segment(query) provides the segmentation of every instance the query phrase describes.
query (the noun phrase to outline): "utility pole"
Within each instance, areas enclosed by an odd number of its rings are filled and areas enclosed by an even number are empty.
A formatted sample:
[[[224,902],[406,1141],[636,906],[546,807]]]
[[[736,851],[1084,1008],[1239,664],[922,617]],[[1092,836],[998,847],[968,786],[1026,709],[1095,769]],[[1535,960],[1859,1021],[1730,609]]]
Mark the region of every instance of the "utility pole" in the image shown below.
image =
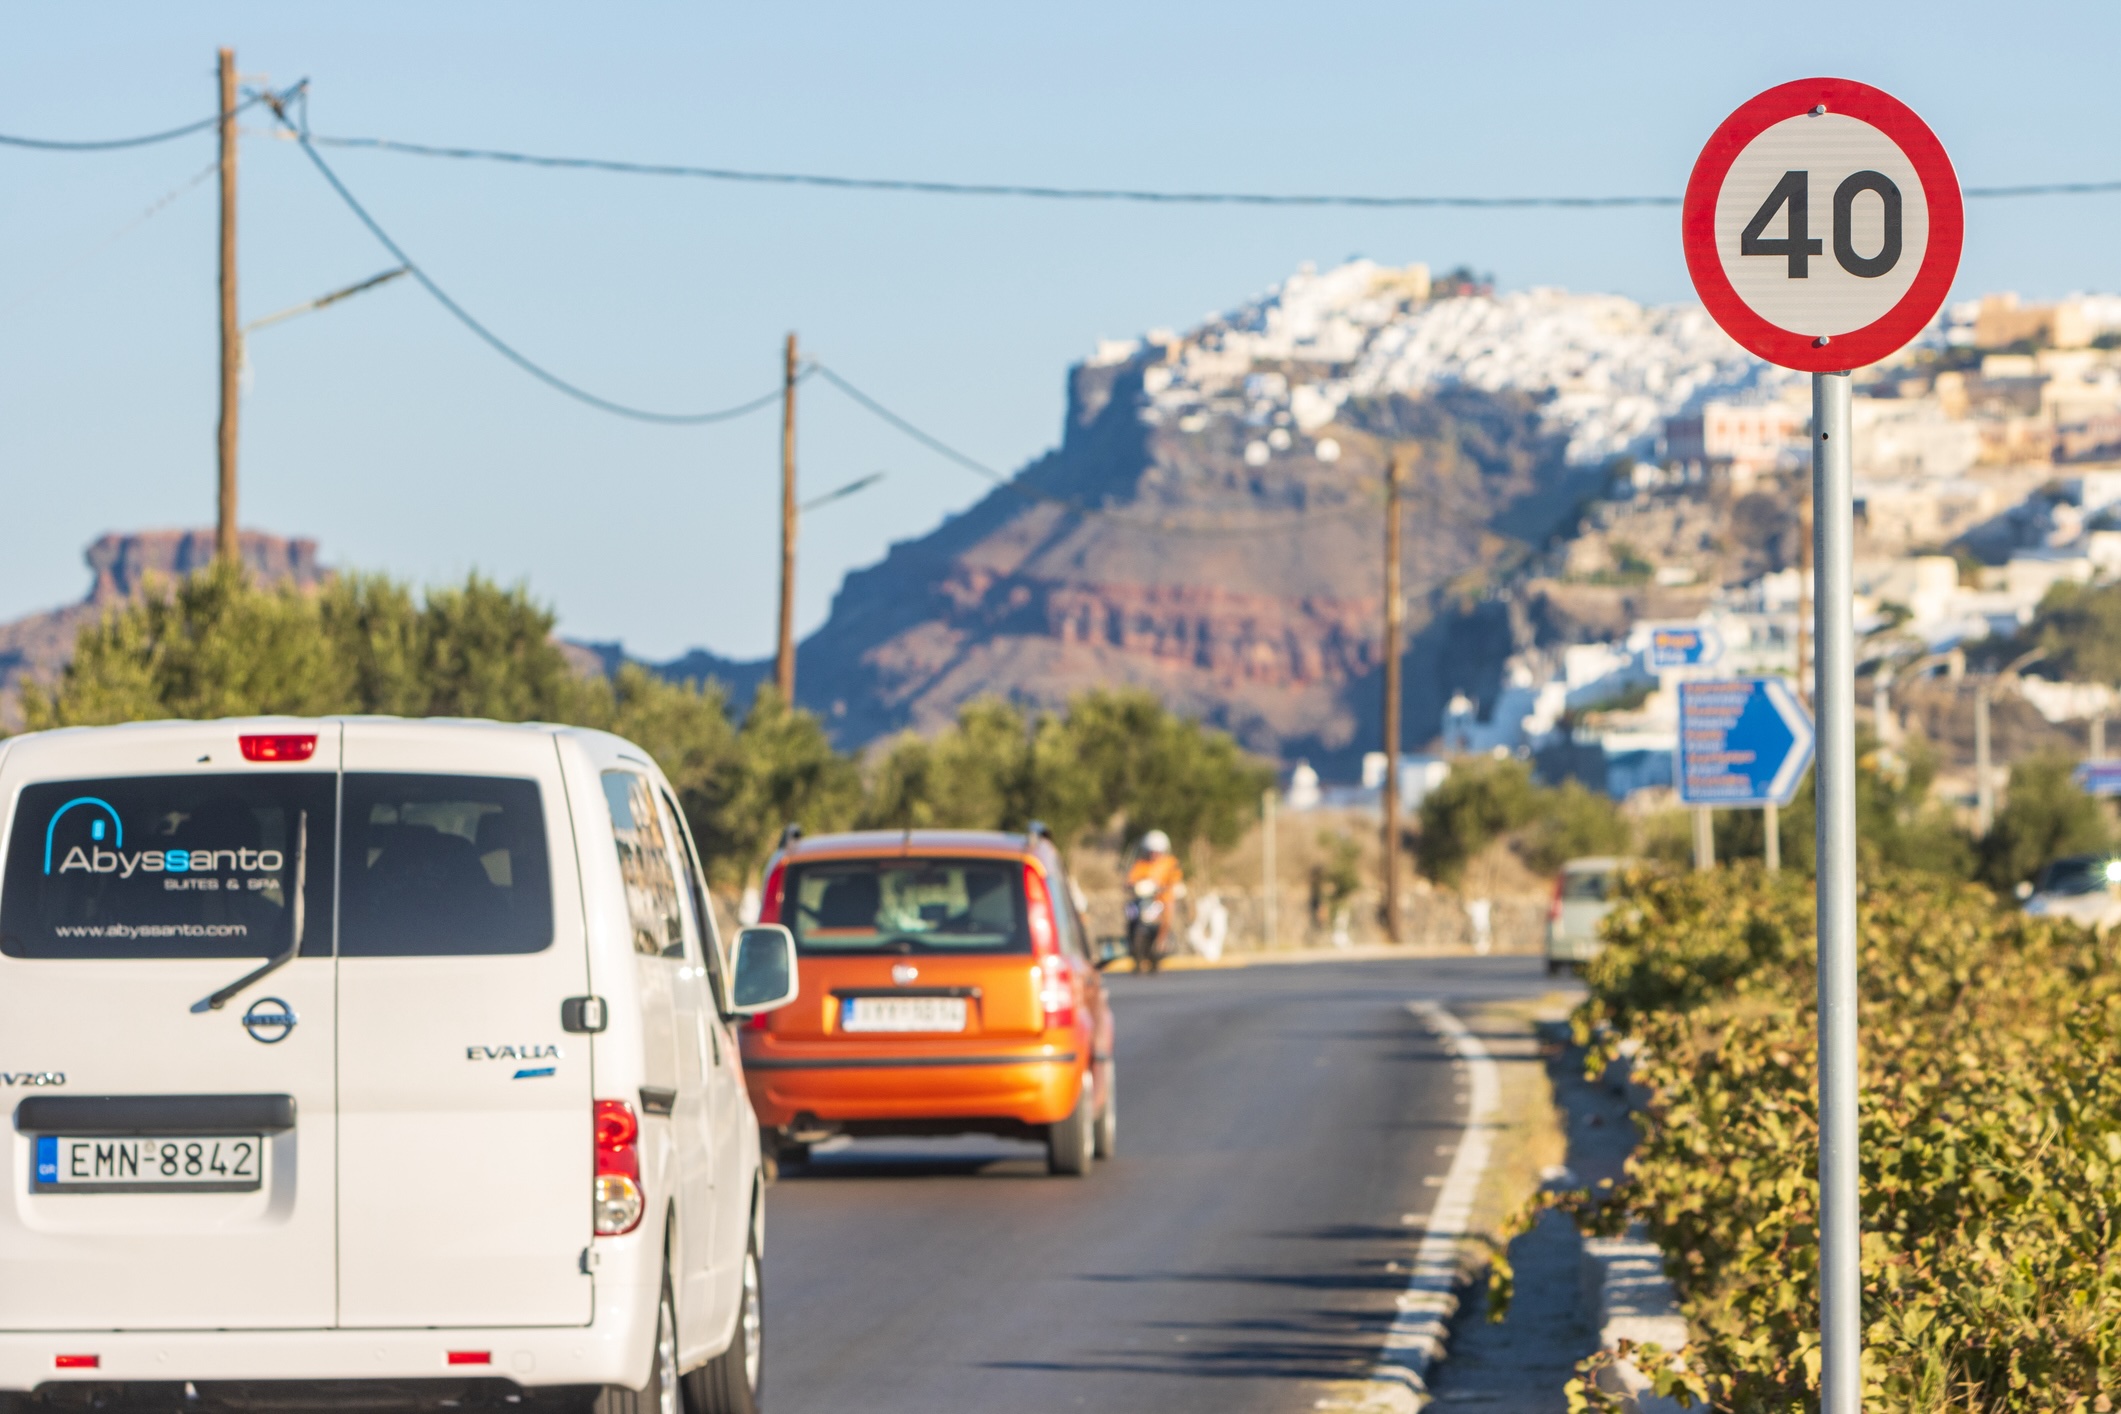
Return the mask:
[[[1278,915],[1276,786],[1269,786],[1262,794],[1262,824],[1264,925],[1263,930],[1265,947],[1272,952],[1278,945]]]
[[[1383,836],[1383,886],[1382,923],[1388,942],[1397,943],[1402,936],[1398,879],[1400,744],[1402,707],[1401,672],[1404,609],[1401,564],[1401,494],[1414,449],[1400,445],[1391,451],[1386,481],[1386,534],[1384,576],[1384,734],[1385,775],[1382,792]]]
[[[793,707],[795,699],[795,557],[799,510],[796,497],[795,433],[795,404],[798,364],[797,335],[791,332],[786,338],[785,353],[781,470],[782,478],[781,565],[778,635],[774,682],[785,706]]]
[[[1977,837],[1986,838],[1992,826],[1995,802],[1991,763],[1990,701],[1991,695],[1991,679],[1985,675],[1977,684],[1975,707],[1975,728]]]
[[[239,324],[236,252],[237,194],[237,78],[233,51],[225,47],[218,50],[220,227],[219,254],[220,412],[217,439],[218,483],[216,558],[223,565],[240,564],[237,475],[240,358],[242,335]]]

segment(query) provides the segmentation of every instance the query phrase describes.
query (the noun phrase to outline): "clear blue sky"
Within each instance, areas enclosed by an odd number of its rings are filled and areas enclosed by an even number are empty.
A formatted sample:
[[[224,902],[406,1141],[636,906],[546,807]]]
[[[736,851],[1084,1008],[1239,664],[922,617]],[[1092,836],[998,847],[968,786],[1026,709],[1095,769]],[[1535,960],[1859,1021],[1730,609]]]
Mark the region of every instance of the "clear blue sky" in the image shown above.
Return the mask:
[[[312,79],[315,130],[562,153],[868,175],[1279,191],[1678,193],[1701,140],[1733,106],[1773,82],[1828,71],[1884,85],[1930,119],[1969,184],[2121,177],[2111,85],[2121,9],[2028,4],[1486,5],[1196,3],[679,5],[363,4],[9,5],[0,10],[0,132],[103,137],[167,126],[211,111],[213,48],[233,44],[245,74]],[[1274,283],[1304,259],[1469,262],[1511,287],[1551,283],[1663,301],[1689,297],[1673,212],[1410,212],[1207,210],[820,192],[560,173],[340,152],[338,169],[420,261],[480,317],[563,374],[623,400],[677,408],[733,403],[772,388],[785,331],[905,413],[992,464],[1013,470],[1057,439],[1066,367],[1098,339],[1188,323]],[[702,429],[638,427],[565,401],[500,361],[405,281],[259,335],[244,416],[244,524],[321,540],[327,561],[433,583],[477,567],[554,602],[566,631],[666,657],[694,645],[750,656],[770,647],[775,587],[776,419]],[[214,194],[208,180],[114,242],[111,235],[212,160],[210,134],[143,151],[100,156],[0,155],[0,617],[75,598],[86,584],[79,549],[102,530],[207,524],[212,516],[215,363]],[[884,468],[887,482],[809,519],[802,555],[800,622],[814,628],[844,573],[976,499],[983,486],[814,383],[805,388],[800,439],[806,495]],[[288,144],[245,139],[242,248],[244,314],[254,318],[389,265]],[[1971,204],[1959,293],[2121,288],[2120,195]]]

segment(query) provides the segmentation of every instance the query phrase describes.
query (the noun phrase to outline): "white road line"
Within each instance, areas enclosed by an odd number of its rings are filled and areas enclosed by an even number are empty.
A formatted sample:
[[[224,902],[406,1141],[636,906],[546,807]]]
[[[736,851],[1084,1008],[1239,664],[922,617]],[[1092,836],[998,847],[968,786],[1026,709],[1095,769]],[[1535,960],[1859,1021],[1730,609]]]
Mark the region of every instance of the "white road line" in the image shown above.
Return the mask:
[[[1500,1072],[1486,1048],[1458,1017],[1438,1003],[1409,1002],[1411,1014],[1442,1037],[1466,1068],[1468,1111],[1452,1163],[1427,1218],[1407,1289],[1397,1297],[1398,1312],[1369,1379],[1397,1387],[1406,1393],[1378,1401],[1379,1405],[1404,1404],[1410,1394],[1414,1410],[1427,1403],[1427,1377],[1445,1351],[1449,1322],[1457,1311],[1461,1249],[1472,1234],[1472,1212],[1489,1160],[1501,1102]]]

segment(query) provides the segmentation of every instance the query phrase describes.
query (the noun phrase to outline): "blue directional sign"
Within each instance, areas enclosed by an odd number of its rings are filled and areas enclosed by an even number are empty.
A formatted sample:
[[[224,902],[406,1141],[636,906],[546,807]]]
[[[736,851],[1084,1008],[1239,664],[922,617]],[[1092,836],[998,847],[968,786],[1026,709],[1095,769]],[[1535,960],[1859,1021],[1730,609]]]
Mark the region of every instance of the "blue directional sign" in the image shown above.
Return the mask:
[[[1765,677],[1680,684],[1678,776],[1680,798],[1688,804],[1756,808],[1769,804],[1788,805],[1812,756],[1815,738],[1810,717],[1784,679]]]
[[[2073,778],[2078,786],[2089,794],[2101,797],[2121,796],[2121,760],[2106,759],[2085,761],[2073,770]]]
[[[1652,627],[1648,651],[1648,666],[1653,670],[1712,665],[1720,659],[1723,646],[1720,636],[1714,629],[1704,625],[1689,624],[1685,625],[1661,625]]]

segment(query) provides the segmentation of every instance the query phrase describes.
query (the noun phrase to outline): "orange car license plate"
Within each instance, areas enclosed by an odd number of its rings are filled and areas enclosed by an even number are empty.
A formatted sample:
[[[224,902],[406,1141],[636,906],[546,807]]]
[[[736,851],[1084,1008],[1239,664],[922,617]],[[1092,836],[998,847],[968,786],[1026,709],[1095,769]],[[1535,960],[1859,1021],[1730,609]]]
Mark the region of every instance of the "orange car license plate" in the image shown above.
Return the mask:
[[[955,997],[860,997],[842,999],[841,1030],[849,1032],[962,1032],[966,1030],[968,1013],[966,999]]]

